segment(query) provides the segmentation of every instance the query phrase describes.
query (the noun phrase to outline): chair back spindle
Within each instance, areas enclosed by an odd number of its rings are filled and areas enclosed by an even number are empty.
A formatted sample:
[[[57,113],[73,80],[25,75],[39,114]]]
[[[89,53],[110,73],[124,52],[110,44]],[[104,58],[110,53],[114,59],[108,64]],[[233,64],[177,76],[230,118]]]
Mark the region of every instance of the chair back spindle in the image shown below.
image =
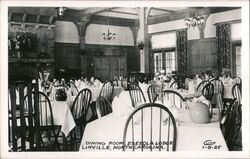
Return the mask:
[[[163,105],[155,103],[147,103],[135,108],[133,112],[131,113],[126,121],[123,134],[123,151],[130,150],[134,151],[136,150],[143,151],[147,151],[147,150],[151,151],[155,150],[162,151],[175,151],[176,149],[177,129],[175,119],[171,112]],[[153,145],[155,143],[166,143],[159,146]],[[138,143],[142,143],[139,148],[138,147]]]

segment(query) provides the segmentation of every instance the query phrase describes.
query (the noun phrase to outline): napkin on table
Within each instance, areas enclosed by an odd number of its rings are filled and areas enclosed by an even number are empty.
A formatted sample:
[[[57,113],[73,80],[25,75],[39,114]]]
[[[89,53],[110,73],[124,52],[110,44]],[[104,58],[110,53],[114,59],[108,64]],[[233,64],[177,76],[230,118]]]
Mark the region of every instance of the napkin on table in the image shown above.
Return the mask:
[[[126,114],[127,114],[132,111],[133,107],[129,105],[125,104],[127,103],[122,100],[122,99],[115,96],[115,97],[112,102],[112,105],[113,113],[117,115],[122,116]]]

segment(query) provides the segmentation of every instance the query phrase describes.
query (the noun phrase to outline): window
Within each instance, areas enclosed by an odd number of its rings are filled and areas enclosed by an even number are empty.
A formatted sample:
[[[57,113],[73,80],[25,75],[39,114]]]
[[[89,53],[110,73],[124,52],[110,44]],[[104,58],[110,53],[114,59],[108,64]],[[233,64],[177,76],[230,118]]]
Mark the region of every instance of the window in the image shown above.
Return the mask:
[[[155,53],[154,56],[154,73],[159,72],[161,69],[162,71],[162,53]]]
[[[167,72],[177,71],[176,56],[176,51],[175,53],[176,44],[176,31],[166,31],[168,32],[158,33],[152,34],[151,40],[152,44],[152,48],[154,51],[154,73],[158,72],[163,69]]]
[[[154,73],[156,73],[163,69],[167,72],[177,71],[176,70],[176,55],[175,51],[167,51],[161,50],[163,51],[158,51],[154,53]]]
[[[166,72],[170,72],[175,71],[176,65],[176,63],[175,52],[173,51],[169,52],[165,52],[165,70]]]
[[[233,44],[233,71],[235,76],[238,77],[236,76],[241,76],[241,44],[239,43],[235,44]]]

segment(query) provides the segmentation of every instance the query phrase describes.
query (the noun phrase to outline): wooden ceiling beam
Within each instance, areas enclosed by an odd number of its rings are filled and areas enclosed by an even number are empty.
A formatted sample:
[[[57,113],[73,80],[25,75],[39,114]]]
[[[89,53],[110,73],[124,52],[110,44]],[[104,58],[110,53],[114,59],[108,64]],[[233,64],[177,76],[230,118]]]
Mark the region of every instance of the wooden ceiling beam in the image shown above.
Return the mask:
[[[23,13],[37,15],[51,16],[55,16],[56,18],[57,14],[57,10],[53,7],[9,7],[8,10],[8,12]]]
[[[116,13],[124,14],[131,15],[136,15],[137,17],[138,13],[133,13],[120,11],[109,10],[109,12]]]
[[[116,26],[133,27],[139,27],[139,20],[137,19],[129,19],[121,18],[113,17],[109,17],[109,26],[110,25]],[[96,24],[107,25],[107,19],[108,17],[104,16],[94,15],[92,15],[90,23],[92,24]]]
[[[174,12],[158,15],[157,15],[153,17],[149,17],[148,22],[149,25],[154,24],[160,23],[177,20],[182,19],[195,15],[197,16],[206,15],[210,14],[215,13],[232,10],[234,9],[238,9],[241,7],[200,7],[198,8],[192,8],[181,10]]]
[[[155,10],[167,12],[175,12],[175,11],[167,9],[158,8],[152,7],[152,10]]]
[[[109,10],[114,9],[119,7],[110,7],[112,8],[106,7],[95,7],[95,11],[92,7],[91,9],[93,10],[88,9],[90,10],[86,9],[84,9],[79,11],[80,13],[80,15],[89,14],[94,14],[103,12]]]

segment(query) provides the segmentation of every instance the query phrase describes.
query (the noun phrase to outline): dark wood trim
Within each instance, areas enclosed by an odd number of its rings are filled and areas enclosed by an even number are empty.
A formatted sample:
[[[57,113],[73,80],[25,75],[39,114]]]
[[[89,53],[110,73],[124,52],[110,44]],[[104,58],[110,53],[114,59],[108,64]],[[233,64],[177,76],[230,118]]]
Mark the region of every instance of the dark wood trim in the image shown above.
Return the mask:
[[[23,15],[23,13],[37,15],[51,16],[55,16],[56,18],[57,14],[57,9],[53,7],[23,7],[20,6],[16,7],[8,7],[8,12],[22,13]]]
[[[19,63],[17,62],[22,63],[53,63],[54,61],[54,59],[41,59],[43,58],[39,59],[27,58],[19,58],[21,59],[15,58],[9,58],[8,61],[10,63]]]
[[[153,10],[155,10],[167,12],[174,12],[176,11],[170,10],[159,8],[152,7]]]
[[[242,41],[240,40],[232,40],[232,45],[235,46],[241,46],[242,45]]]
[[[109,10],[109,12],[116,13],[118,13],[130,15],[137,15],[139,14],[133,13],[132,13],[120,11]]]
[[[21,22],[9,22],[10,25],[14,25],[25,26],[34,26],[38,28],[41,27],[46,27],[50,28],[55,27],[55,25],[47,24],[35,23]]]
[[[120,47],[127,48],[134,48],[137,46],[122,45],[107,45],[93,44],[85,44],[86,47],[85,47],[84,51],[90,51],[97,50],[101,50],[105,47],[107,47],[112,48],[110,47],[115,48],[122,48]]]
[[[169,30],[163,31],[158,32],[150,33],[151,37],[153,35],[157,35],[167,33],[169,33],[174,32],[172,33],[179,31],[186,30],[189,28],[182,28],[180,29]]]
[[[154,53],[163,52],[176,51],[176,47],[172,47],[168,48],[162,48],[152,49],[153,55]]]
[[[71,46],[79,46],[80,48],[80,43],[70,43],[58,42],[54,42],[54,45],[58,45]]]
[[[201,41],[211,41],[216,40],[216,37],[209,37],[211,38],[198,39],[196,39],[188,40],[188,42]]]
[[[222,22],[216,23],[213,25],[226,24],[232,24],[241,23],[241,19],[239,19],[237,20],[226,21]]]
[[[139,27],[139,20],[137,19],[127,19],[123,18],[109,17],[109,25],[117,26],[132,27]],[[108,22],[108,18],[107,16],[93,15],[91,18],[91,19],[90,23],[93,24],[97,24],[108,25],[107,22],[108,24],[107,20]]]
[[[222,12],[232,10],[242,8],[240,7],[207,7],[205,8],[192,8],[181,10],[180,11],[163,14],[157,16],[151,17],[149,17],[148,22],[149,25],[160,23],[177,20],[187,18],[185,17],[193,16],[195,14],[196,16],[201,15],[205,15]]]

